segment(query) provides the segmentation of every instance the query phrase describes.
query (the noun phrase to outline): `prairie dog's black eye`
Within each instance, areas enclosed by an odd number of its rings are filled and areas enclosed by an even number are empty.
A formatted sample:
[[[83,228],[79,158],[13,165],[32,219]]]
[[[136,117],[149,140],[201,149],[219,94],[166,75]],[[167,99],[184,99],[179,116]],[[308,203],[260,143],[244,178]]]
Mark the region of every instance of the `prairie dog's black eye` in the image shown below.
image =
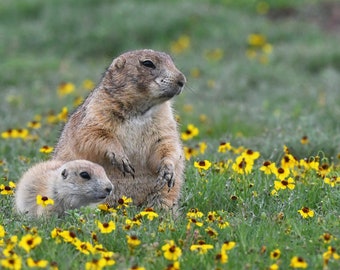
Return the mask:
[[[156,67],[153,62],[149,60],[147,60],[139,62],[144,66],[150,68],[155,69]]]
[[[66,179],[68,175],[68,173],[66,169],[64,169],[61,174],[64,180],[65,179]]]
[[[88,172],[84,171],[85,172],[80,172],[80,174],[79,174],[83,179],[90,180],[91,178]]]

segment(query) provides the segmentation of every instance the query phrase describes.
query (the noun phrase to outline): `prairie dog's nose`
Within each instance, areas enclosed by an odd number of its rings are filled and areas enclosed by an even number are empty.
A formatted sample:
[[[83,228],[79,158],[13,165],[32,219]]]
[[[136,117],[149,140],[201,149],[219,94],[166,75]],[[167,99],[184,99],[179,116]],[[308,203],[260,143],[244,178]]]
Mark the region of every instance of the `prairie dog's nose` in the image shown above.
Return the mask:
[[[111,194],[111,193],[113,189],[113,185],[112,184],[108,186],[105,188],[105,192],[106,191],[108,195]]]
[[[184,75],[183,75],[181,72],[177,82],[177,85],[182,88],[182,86],[183,88],[186,82],[186,79]]]

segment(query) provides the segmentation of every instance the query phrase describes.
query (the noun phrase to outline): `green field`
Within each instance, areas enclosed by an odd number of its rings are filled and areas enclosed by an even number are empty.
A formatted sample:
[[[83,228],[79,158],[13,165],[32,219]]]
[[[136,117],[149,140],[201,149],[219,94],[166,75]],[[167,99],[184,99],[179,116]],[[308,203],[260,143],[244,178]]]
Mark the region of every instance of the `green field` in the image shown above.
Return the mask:
[[[0,97],[0,269],[26,269],[41,266],[47,269],[289,269],[295,268],[320,269],[340,269],[340,33],[338,1],[299,0],[238,1],[224,0],[153,1],[33,0],[2,0],[0,4]],[[182,141],[187,155],[186,178],[181,201],[181,215],[177,218],[155,209],[158,216],[151,220],[151,214],[131,205],[110,211],[86,208],[68,212],[65,217],[31,220],[13,213],[13,187],[24,171],[37,162],[48,159],[50,154],[42,151],[54,146],[66,117],[100,80],[101,76],[114,57],[127,50],[149,48],[170,53],[178,68],[186,75],[188,82],[182,94],[174,99],[174,105],[181,133],[185,133],[190,124],[197,128],[198,134]],[[108,233],[101,232],[100,223],[115,223],[115,229]],[[200,168],[197,164],[204,164],[210,168]]]

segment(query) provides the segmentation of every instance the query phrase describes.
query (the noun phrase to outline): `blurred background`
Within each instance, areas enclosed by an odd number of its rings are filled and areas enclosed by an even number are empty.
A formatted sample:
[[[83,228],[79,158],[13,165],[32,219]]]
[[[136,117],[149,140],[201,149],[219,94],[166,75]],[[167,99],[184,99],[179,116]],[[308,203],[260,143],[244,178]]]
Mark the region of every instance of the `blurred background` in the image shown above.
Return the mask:
[[[1,95],[0,118],[0,131],[25,128],[27,122],[43,118],[60,111],[66,106],[69,113],[80,102],[99,81],[105,69],[117,55],[129,50],[147,48],[164,51],[172,55],[177,66],[187,76],[188,82],[184,92],[175,99],[175,107],[182,132],[189,123],[199,127],[199,136],[187,145],[193,146],[204,139],[213,150],[222,141],[230,141],[235,145],[245,145],[260,151],[264,157],[272,157],[286,143],[298,157],[322,152],[336,159],[340,152],[340,2],[335,0],[269,0],[265,1],[249,0],[189,0],[185,1],[173,0],[144,1],[136,0],[115,1],[111,0],[58,0],[1,0],[0,5],[0,88]],[[54,145],[62,124],[54,124],[39,130],[38,145]],[[34,151],[23,144],[16,150],[28,154]],[[1,140],[0,153],[8,156],[10,151]],[[72,88],[69,92],[62,92],[67,85]]]

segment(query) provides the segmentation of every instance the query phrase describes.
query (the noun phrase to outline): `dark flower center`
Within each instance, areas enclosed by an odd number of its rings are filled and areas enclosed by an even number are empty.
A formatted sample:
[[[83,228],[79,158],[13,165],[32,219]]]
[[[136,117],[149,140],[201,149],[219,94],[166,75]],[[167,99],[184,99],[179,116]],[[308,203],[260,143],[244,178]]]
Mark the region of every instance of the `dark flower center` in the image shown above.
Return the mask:
[[[205,161],[201,161],[199,162],[199,166],[200,166],[204,167],[205,165]]]
[[[239,168],[242,169],[245,167],[246,167],[246,161],[243,159],[238,165]]]
[[[33,243],[33,240],[31,239],[30,238],[27,242],[27,243],[30,247]]]
[[[169,252],[174,253],[176,250],[176,246],[172,246],[169,248]]]
[[[308,213],[309,212],[309,208],[307,207],[303,207],[302,210],[304,213]]]
[[[289,184],[288,181],[284,180],[282,180],[281,183],[282,185],[287,186]]]

